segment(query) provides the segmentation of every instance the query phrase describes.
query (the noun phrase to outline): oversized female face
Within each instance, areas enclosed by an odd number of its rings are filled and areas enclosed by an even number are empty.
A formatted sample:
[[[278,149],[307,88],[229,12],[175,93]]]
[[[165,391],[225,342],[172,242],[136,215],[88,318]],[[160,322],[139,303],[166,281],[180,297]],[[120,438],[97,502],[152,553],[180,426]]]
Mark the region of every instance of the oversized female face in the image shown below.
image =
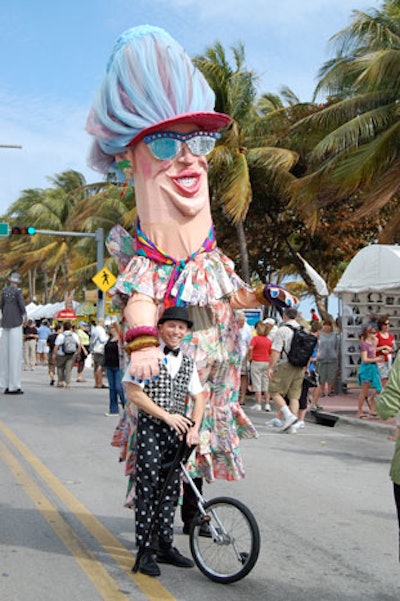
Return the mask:
[[[128,151],[128,157],[132,165],[136,200],[140,219],[147,218],[167,219],[171,217],[179,220],[179,217],[194,217],[203,210],[209,210],[209,196],[207,175],[208,171],[208,164],[205,156],[201,154],[194,154],[207,150],[206,140],[198,136],[187,136],[187,141],[177,139],[168,140],[167,132],[173,132],[177,134],[192,134],[198,130],[194,124],[180,124],[163,131],[164,138],[159,131],[160,136],[156,144],[152,145],[152,139],[138,143],[132,150]],[[168,153],[168,141],[171,148]],[[156,158],[169,156],[172,158]]]

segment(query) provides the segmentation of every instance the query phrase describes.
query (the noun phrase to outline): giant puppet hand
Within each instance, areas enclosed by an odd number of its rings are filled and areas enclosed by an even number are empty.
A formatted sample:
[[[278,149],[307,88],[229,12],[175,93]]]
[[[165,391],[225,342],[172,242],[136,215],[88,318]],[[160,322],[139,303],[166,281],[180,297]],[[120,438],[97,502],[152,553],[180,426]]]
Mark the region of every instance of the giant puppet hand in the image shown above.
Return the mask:
[[[268,284],[257,287],[256,292],[257,299],[263,304],[274,305],[280,308],[284,308],[293,307],[298,304],[298,299],[285,289],[281,286],[277,284]]]
[[[130,353],[130,363],[129,370],[132,377],[132,380],[140,383],[147,380],[149,381],[158,377],[159,373],[159,360],[162,360],[164,356],[159,347],[152,347],[144,348]]]

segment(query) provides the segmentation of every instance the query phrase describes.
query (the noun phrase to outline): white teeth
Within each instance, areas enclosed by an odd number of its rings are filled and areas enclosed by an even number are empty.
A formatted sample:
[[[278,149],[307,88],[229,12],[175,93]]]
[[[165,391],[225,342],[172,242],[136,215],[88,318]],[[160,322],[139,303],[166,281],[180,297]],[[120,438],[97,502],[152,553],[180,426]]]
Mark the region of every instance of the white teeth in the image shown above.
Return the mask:
[[[195,178],[191,177],[184,177],[186,178],[181,178],[178,180],[180,184],[186,187],[188,187],[192,186],[195,182],[196,181]]]

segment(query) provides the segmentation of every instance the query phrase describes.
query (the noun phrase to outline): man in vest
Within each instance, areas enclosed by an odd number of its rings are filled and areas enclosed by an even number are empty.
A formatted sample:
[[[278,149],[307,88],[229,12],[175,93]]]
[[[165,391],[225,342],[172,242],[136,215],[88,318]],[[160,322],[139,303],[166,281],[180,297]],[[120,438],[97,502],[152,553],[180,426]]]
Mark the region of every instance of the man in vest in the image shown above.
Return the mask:
[[[193,567],[193,562],[184,556],[172,545],[174,517],[179,495],[180,483],[180,467],[176,468],[164,499],[159,498],[168,472],[161,467],[173,459],[177,452],[181,437],[185,434],[188,447],[199,443],[199,429],[203,416],[205,395],[193,360],[181,352],[179,347],[181,342],[192,326],[185,307],[170,307],[165,310],[157,324],[160,349],[165,357],[159,361],[159,378],[155,380],[138,381],[127,371],[123,379],[128,403],[134,403],[138,409],[136,476],[136,502],[135,509],[136,543],[140,553],[139,571],[150,576],[159,576],[161,572],[157,562],[170,564],[179,567]],[[157,522],[158,550],[155,562],[149,535],[153,522]],[[193,408],[189,419],[186,415],[186,399],[188,395],[193,399]]]

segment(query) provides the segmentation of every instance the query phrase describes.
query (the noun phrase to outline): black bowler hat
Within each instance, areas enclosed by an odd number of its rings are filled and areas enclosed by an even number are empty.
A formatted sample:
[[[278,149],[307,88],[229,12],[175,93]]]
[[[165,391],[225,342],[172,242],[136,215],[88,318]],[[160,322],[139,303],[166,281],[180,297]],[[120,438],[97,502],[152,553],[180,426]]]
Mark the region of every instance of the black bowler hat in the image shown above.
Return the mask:
[[[158,321],[158,325],[160,325],[166,321],[171,320],[176,320],[185,322],[190,329],[193,325],[193,322],[189,319],[189,315],[186,307],[172,306],[174,307],[168,307],[161,316]]]

